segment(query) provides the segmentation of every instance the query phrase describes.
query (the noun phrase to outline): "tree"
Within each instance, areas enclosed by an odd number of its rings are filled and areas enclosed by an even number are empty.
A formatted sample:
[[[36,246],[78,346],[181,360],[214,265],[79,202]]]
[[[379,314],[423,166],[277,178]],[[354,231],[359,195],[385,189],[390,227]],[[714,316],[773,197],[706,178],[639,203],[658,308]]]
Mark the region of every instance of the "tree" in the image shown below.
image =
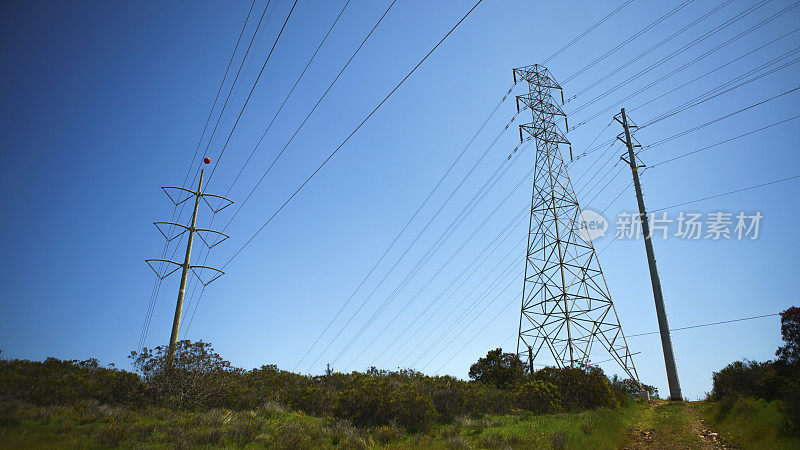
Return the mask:
[[[477,381],[493,385],[501,389],[510,387],[515,385],[524,378],[524,366],[522,362],[515,354],[509,353],[502,353],[501,347],[488,352],[486,358],[480,358],[475,364],[471,365],[469,372],[469,377]]]
[[[202,341],[194,342],[187,340],[177,341],[174,357],[170,360],[167,346],[159,346],[152,349],[144,348],[139,352],[132,351],[129,356],[135,369],[139,372],[146,386],[146,395],[154,402],[163,404],[176,409],[196,409],[200,407],[218,407],[223,406],[234,388],[236,376],[244,373],[242,369],[232,367],[230,363],[215,352],[211,344]]]
[[[785,345],[781,347],[777,350],[776,354],[783,363],[790,367],[797,367],[800,363],[800,308],[796,307],[791,307],[781,313],[781,334]]]

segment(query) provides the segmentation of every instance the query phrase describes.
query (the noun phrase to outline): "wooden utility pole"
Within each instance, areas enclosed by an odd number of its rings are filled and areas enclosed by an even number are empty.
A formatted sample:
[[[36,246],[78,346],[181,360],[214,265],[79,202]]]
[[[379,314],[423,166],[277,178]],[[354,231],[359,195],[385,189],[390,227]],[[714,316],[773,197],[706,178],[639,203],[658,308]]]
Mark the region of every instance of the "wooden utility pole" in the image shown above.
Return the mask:
[[[188,231],[186,251],[183,263],[164,259],[151,259],[145,260],[155,272],[157,277],[162,280],[179,269],[182,269],[182,273],[175,312],[171,332],[168,353],[168,361],[172,362],[176,350],[188,275],[190,269],[197,277],[200,283],[206,286],[224,274],[221,270],[202,265],[194,265],[190,264],[192,248],[195,235],[198,235],[209,250],[229,237],[225,234],[214,230],[196,227],[198,211],[201,197],[215,214],[234,202],[223,197],[203,192],[204,170],[201,170],[199,180],[196,191],[182,187],[166,186],[162,188],[176,207],[193,198],[194,204],[190,225],[185,225],[173,222],[153,222],[168,243]],[[209,270],[217,274],[205,283],[197,271]],[[216,199],[220,202],[215,209],[208,201],[208,197]],[[174,235],[171,231],[175,229],[184,229],[179,233]],[[165,264],[172,269],[162,273]],[[209,235],[216,235],[214,242],[210,242]],[[204,158],[203,163],[210,164],[210,158]],[[153,265],[157,263],[158,268]],[[162,227],[167,228],[166,232]]]
[[[670,400],[682,400],[682,396],[676,366],[661,285],[657,267],[649,224],[638,173],[638,167],[625,110],[621,108],[621,123],[624,129],[625,141],[628,151],[628,160],[632,173],[634,186],[637,199],[649,268],[656,309],[670,392]]]

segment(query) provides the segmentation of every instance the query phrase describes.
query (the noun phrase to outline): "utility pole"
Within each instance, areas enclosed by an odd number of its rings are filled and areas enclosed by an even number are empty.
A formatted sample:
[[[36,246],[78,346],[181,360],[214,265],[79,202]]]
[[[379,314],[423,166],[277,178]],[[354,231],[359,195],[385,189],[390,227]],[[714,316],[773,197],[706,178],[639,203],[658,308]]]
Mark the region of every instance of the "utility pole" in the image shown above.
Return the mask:
[[[196,227],[198,211],[201,197],[209,207],[214,215],[234,202],[223,197],[203,192],[204,170],[201,170],[197,190],[193,191],[182,187],[169,186],[161,187],[176,207],[193,198],[194,202],[193,211],[189,226],[172,222],[154,222],[154,224],[168,242],[188,232],[187,243],[183,264],[174,261],[163,259],[151,259],[145,260],[161,280],[182,268],[182,272],[174,317],[171,331],[168,355],[168,361],[172,361],[176,350],[188,275],[190,269],[204,287],[225,273],[215,268],[201,265],[190,265],[194,236],[198,235],[209,250],[229,237],[229,236],[218,231]],[[204,269],[212,271],[216,274],[208,281],[204,281],[201,276]],[[209,203],[207,197],[219,199],[219,203],[216,208]],[[173,235],[172,230],[176,227],[184,230]],[[161,272],[166,267],[172,267],[172,271]],[[204,158],[203,163],[210,164],[210,158]],[[215,235],[216,239],[212,243],[209,235]],[[154,267],[153,262],[159,263],[158,268]],[[168,231],[162,228],[168,226]],[[204,237],[203,233],[209,234]]]
[[[634,150],[634,146],[626,113],[623,107],[620,114],[621,119],[615,116],[615,120],[621,123],[624,129],[624,141],[628,150],[628,159],[620,158],[629,164],[632,172],[633,180],[640,216],[654,297],[667,374],[671,400],[682,400],[681,392],[665,308],[660,280],[657,267],[649,224],[640,182],[636,157]],[[621,135],[616,137],[622,142]]]

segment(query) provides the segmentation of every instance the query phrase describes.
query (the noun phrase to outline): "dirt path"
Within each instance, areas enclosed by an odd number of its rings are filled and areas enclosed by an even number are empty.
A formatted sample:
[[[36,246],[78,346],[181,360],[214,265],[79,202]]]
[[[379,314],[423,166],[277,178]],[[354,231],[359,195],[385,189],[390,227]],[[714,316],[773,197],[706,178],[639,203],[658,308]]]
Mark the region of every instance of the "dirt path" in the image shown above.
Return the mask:
[[[723,442],[717,433],[711,430],[706,422],[702,420],[696,408],[690,402],[676,403],[658,400],[650,402],[650,407],[638,423],[629,429],[629,437],[625,449],[729,449],[736,448]]]

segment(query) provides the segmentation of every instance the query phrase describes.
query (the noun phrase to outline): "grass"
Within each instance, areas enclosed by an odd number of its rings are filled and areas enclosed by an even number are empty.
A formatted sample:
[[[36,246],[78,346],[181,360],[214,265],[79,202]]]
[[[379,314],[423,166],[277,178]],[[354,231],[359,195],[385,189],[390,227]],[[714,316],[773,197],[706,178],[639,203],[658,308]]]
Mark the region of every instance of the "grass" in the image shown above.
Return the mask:
[[[42,407],[17,403],[3,406],[3,421],[0,425],[0,447],[78,448],[119,447],[163,448],[182,447],[259,447],[300,449],[307,448],[346,448],[350,449],[388,447],[455,448],[619,448],[624,442],[627,429],[642,420],[649,410],[647,405],[635,404],[622,408],[537,416],[525,413],[475,418],[461,417],[451,424],[432,427],[423,433],[408,434],[398,427],[384,426],[362,430],[335,419],[310,417],[300,413],[288,412],[272,404],[256,411],[241,411],[213,410],[195,413],[153,409],[134,411],[89,403],[66,407]]]
[[[778,409],[778,402],[752,398],[741,398],[736,400],[716,402],[702,402],[698,407],[704,418],[727,440],[744,449],[800,449],[800,438],[788,436],[784,433],[784,418]]]
[[[301,413],[287,411],[276,404],[267,404],[255,411],[234,411],[216,409],[200,412],[178,412],[155,408],[136,410],[82,402],[69,407],[46,407],[17,403],[0,403],[0,447],[74,448],[125,447],[152,448],[194,447],[207,448],[219,447],[308,449],[315,448],[412,448],[458,449],[462,448],[605,449],[629,447],[699,448],[704,445],[698,434],[697,416],[702,416],[724,440],[740,448],[783,449],[800,448],[800,439],[782,435],[783,420],[776,403],[753,399],[741,399],[734,402],[656,403],[650,404],[635,402],[622,408],[544,415],[524,413],[497,416],[459,417],[452,424],[434,426],[422,433],[410,434],[397,427],[355,428],[345,421],[328,418],[311,417]]]

